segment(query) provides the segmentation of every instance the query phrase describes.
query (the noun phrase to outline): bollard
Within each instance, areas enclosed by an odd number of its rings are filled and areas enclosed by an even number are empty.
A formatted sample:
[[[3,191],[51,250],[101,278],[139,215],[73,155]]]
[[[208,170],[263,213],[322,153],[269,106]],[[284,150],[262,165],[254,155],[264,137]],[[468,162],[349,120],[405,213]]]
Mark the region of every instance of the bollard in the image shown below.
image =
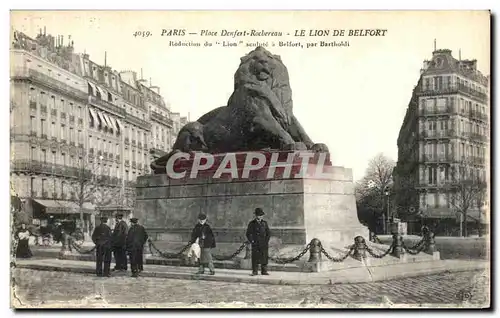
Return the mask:
[[[319,239],[313,238],[310,243],[310,247],[309,252],[310,250],[310,257],[308,261],[309,262],[317,262],[321,261],[321,253],[322,247],[321,243]]]
[[[435,241],[433,233],[427,226],[423,226],[425,227],[422,227],[422,233],[424,241],[425,247],[425,252],[431,255],[433,255],[435,251]]]
[[[69,245],[70,243],[69,236],[65,233],[63,233],[62,236],[62,241],[61,239],[62,246],[58,256],[58,258],[62,258],[66,255],[70,254],[71,250]]]
[[[362,259],[366,259],[366,244],[365,240],[362,236],[358,236],[354,238],[354,245],[353,258],[358,259],[356,260],[362,261]]]
[[[402,236],[398,234],[393,234],[393,248],[391,254],[393,256],[399,258],[402,254]]]

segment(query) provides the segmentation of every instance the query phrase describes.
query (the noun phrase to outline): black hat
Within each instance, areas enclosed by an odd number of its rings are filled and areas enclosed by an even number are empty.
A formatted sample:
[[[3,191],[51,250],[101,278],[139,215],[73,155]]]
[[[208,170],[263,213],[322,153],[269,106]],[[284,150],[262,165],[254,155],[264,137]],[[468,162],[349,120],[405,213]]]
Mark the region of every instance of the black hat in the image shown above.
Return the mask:
[[[255,215],[257,216],[261,216],[265,215],[264,211],[260,208],[256,208],[255,211]]]
[[[134,224],[138,222],[138,218],[134,218],[136,217],[130,219],[131,223],[135,223]]]
[[[115,216],[118,218],[122,218],[123,217],[123,213],[117,213]]]
[[[206,220],[207,218],[207,216],[205,214],[201,213],[200,215],[199,213],[198,219],[201,220]]]
[[[106,222],[108,221],[108,217],[102,216],[104,217],[100,217],[101,222],[107,223]]]

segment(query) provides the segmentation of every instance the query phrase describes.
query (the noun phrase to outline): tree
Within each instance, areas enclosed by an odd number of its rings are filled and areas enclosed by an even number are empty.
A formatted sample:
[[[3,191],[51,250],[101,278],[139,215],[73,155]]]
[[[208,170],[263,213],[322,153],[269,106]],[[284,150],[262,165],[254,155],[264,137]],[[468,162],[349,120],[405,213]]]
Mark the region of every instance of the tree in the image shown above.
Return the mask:
[[[76,180],[70,183],[69,185],[73,193],[75,194],[71,199],[76,202],[79,208],[80,223],[83,228],[84,224],[84,214],[85,210],[84,206],[86,202],[92,203],[95,206],[104,206],[114,203],[119,196],[120,189],[117,178],[111,178],[109,175],[109,170],[105,168],[102,159],[104,157],[95,158],[92,156],[82,156],[78,161],[76,169]]]
[[[392,197],[392,173],[395,166],[395,162],[381,153],[380,153],[370,160],[364,177],[356,184],[355,191],[358,213],[358,217],[361,223],[367,225],[371,232],[375,232],[378,221],[381,215],[385,213],[387,206],[390,202]]]
[[[469,215],[470,210],[476,208],[478,209],[480,216],[481,212],[481,208],[484,206],[486,194],[486,188],[487,190],[485,179],[478,170],[475,169],[471,160],[464,159],[460,164],[458,172],[453,181],[451,192],[451,204],[461,216],[463,233],[460,233],[460,235],[468,236],[467,222],[469,218],[476,219]]]

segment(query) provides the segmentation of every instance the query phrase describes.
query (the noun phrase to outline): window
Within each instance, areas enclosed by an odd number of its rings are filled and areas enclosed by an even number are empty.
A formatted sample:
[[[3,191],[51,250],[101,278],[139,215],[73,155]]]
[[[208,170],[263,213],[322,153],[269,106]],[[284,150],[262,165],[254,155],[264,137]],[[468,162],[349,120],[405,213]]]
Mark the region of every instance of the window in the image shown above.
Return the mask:
[[[66,128],[64,124],[62,124],[61,127],[61,139],[64,140],[65,140],[65,130]]]
[[[431,90],[430,89],[430,80],[431,79],[427,78],[425,80],[424,88],[425,86],[425,91]]]
[[[94,91],[91,85],[89,83],[88,86],[88,94],[92,96],[94,96]]]
[[[36,120],[34,116],[31,116],[30,119],[30,129],[32,132],[36,132],[37,130],[36,124]]]

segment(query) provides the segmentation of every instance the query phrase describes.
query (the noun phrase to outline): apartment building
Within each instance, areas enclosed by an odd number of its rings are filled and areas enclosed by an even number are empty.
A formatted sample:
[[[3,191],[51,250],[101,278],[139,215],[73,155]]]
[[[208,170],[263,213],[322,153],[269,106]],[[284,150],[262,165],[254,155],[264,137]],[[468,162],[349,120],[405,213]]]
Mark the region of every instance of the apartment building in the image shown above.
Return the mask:
[[[63,36],[52,36],[40,31],[34,39],[20,32],[14,32],[10,53],[11,57],[11,183],[34,217],[44,221],[49,217],[71,217],[83,210],[88,231],[97,211],[104,210],[130,209],[133,204],[134,184],[137,176],[150,173],[149,163],[155,158],[171,149],[172,141],[178,133],[180,117],[172,116],[158,88],[149,86],[132,71],[117,72],[108,65],[100,65],[92,61],[88,54],[78,54],[74,52],[74,43],[69,38],[66,44]],[[83,183],[86,189],[82,191]]]
[[[394,174],[398,212],[403,219],[414,223],[414,232],[424,223],[431,223],[441,235],[459,235],[464,222],[463,207],[467,204],[467,228],[476,228],[487,220],[487,198],[465,198],[465,185],[472,182],[488,182],[489,136],[490,132],[489,117],[489,78],[477,70],[477,60],[455,59],[450,49],[434,50],[431,60],[424,62],[420,78],[413,92],[398,138],[398,161]]]

